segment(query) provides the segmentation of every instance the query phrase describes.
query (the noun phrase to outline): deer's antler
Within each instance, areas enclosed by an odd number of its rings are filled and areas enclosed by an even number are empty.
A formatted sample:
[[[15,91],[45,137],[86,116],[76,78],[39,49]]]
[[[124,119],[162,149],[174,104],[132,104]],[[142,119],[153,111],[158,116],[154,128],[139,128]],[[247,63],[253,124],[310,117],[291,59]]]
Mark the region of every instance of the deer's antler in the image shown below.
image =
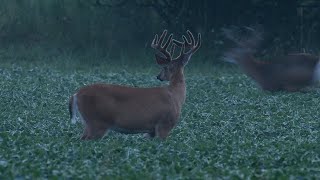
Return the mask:
[[[173,43],[179,47],[181,47],[181,51],[179,56],[176,58],[177,60],[181,58],[184,63],[188,63],[187,62],[194,53],[200,48],[201,44],[201,35],[199,32],[198,37],[197,43],[192,33],[188,30],[187,29],[187,33],[190,39],[190,43],[189,40],[184,35],[182,36],[183,40],[183,42],[178,41],[174,39],[173,38]],[[185,53],[185,48],[186,48],[190,49],[186,52]]]
[[[154,39],[153,40],[151,44],[151,47],[157,50],[166,57],[161,59],[165,60],[166,62],[170,62],[172,59],[172,55],[174,51],[174,46],[172,43],[170,50],[170,54],[167,50],[168,46],[171,44],[172,40],[173,34],[170,34],[169,38],[168,39],[164,45],[162,46],[163,41],[165,38],[167,34],[167,30],[164,30],[162,34],[158,40],[158,35],[156,34]]]

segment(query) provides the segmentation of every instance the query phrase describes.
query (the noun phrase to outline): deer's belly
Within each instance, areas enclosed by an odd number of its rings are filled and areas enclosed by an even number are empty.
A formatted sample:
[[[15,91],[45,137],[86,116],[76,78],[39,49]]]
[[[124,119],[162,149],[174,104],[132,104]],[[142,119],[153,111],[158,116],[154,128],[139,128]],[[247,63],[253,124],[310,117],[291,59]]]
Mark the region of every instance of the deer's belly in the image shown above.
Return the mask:
[[[114,127],[112,128],[111,129],[111,130],[122,133],[126,134],[130,134],[145,133],[150,133],[153,131],[146,129],[140,129],[126,128],[118,127]]]

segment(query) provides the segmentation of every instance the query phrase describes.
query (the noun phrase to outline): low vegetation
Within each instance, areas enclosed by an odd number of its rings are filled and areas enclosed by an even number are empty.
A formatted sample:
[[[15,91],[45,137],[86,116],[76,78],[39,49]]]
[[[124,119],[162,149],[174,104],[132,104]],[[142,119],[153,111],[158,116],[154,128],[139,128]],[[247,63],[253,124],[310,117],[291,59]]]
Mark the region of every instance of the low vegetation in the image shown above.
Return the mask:
[[[71,125],[67,107],[67,100],[79,87],[96,82],[119,84],[140,87],[149,87],[163,84],[155,79],[158,70],[152,55],[144,55],[144,60],[140,61],[123,57],[118,60],[113,60],[103,57],[70,54],[53,50],[47,51],[35,48],[26,50],[14,48],[0,49],[0,173],[0,179],[24,178],[28,179],[41,178],[83,178],[88,179],[108,177],[114,179],[139,179],[143,177],[149,179],[205,179],[214,177],[227,178],[285,178],[320,177],[320,133],[319,88],[312,88],[306,93],[273,93],[263,92],[248,78],[238,71],[235,67],[201,63],[203,57],[195,55],[185,71],[187,84],[187,97],[180,121],[167,140],[147,139],[140,135],[128,135],[111,132],[99,141],[79,141],[82,130],[81,124]]]

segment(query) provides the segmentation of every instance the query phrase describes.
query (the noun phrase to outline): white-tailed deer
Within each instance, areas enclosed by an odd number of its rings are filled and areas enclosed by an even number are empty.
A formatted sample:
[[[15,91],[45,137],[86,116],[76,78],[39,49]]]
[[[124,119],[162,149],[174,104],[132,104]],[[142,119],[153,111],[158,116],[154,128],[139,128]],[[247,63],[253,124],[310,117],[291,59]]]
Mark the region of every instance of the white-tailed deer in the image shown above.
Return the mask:
[[[190,42],[183,35],[183,43],[172,39],[172,33],[169,37],[167,41],[163,43],[167,33],[166,29],[159,38],[157,34],[152,42],[151,47],[157,50],[162,55],[156,54],[156,60],[159,65],[163,65],[160,74],[156,77],[161,81],[165,80],[169,81],[169,85],[163,87],[143,88],[137,88],[106,84],[95,84],[83,87],[79,90],[70,98],[69,109],[72,122],[75,124],[77,113],[85,124],[84,132],[81,139],[93,139],[100,138],[105,134],[107,130],[113,130],[125,133],[148,133],[150,137],[158,137],[162,139],[166,138],[171,130],[176,124],[178,120],[182,106],[185,101],[186,93],[186,88],[184,76],[184,67],[190,59],[193,54],[199,49],[201,42],[201,37],[199,33],[197,43],[190,31],[186,31],[190,38]],[[172,58],[175,46],[181,47],[180,55],[174,59]],[[166,51],[170,45],[170,52]],[[185,48],[190,49],[185,53]]]
[[[253,79],[260,85],[262,89],[270,91],[299,91],[306,87],[318,82],[320,79],[320,57],[305,53],[300,53],[290,54],[275,58],[269,61],[260,61],[255,58],[254,54],[258,45],[262,39],[261,33],[251,28],[247,28],[252,34],[248,39],[241,39],[241,37],[236,37],[232,30],[225,30],[225,35],[231,40],[236,43],[236,47],[226,52],[224,59],[230,62],[236,63],[245,73],[247,75]]]

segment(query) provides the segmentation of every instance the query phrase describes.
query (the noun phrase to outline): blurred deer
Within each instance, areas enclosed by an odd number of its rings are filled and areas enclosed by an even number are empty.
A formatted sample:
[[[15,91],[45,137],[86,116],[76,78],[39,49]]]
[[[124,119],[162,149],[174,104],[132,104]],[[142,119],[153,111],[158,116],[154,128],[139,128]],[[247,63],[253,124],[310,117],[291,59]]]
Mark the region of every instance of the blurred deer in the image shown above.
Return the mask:
[[[152,42],[151,47],[157,51],[156,58],[156,62],[163,67],[157,78],[162,81],[169,81],[169,85],[163,87],[143,88],[137,88],[107,84],[95,84],[83,87],[79,90],[70,98],[69,105],[69,109],[72,123],[75,123],[78,114],[85,126],[81,139],[86,140],[100,138],[105,134],[107,130],[113,130],[125,133],[146,133],[151,137],[158,137],[161,139],[165,139],[173,127],[177,124],[186,96],[186,88],[184,76],[184,67],[188,62],[193,54],[198,50],[201,44],[201,37],[199,33],[197,43],[191,32],[187,31],[190,41],[183,35],[183,42],[172,39],[172,33],[164,44],[164,40],[167,34],[165,29],[159,39],[157,34]],[[175,45],[181,47],[180,55],[173,60]],[[170,52],[166,51],[170,45]],[[187,52],[184,51],[188,48]]]
[[[236,47],[226,52],[224,58],[226,61],[236,63],[244,72],[247,75],[260,85],[262,89],[270,91],[299,91],[306,87],[319,82],[320,78],[320,67],[319,58],[320,57],[305,53],[300,53],[284,55],[265,62],[257,60],[254,55],[258,46],[262,40],[262,33],[251,28],[246,28],[252,36],[246,39],[241,37],[237,37],[235,30],[225,29],[224,32],[227,38],[233,41],[236,45]]]

